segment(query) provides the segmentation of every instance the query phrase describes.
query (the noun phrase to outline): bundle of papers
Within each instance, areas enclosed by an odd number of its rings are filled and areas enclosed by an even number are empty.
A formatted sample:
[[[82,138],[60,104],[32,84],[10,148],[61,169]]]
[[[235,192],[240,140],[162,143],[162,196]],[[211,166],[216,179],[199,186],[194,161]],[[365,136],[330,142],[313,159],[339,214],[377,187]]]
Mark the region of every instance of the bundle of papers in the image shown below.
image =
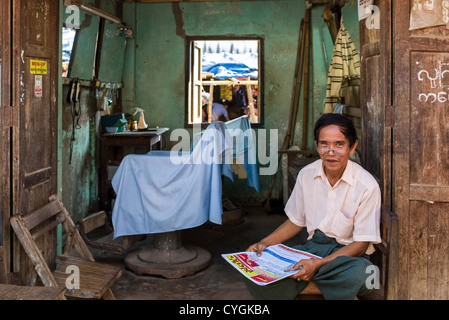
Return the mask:
[[[223,258],[247,278],[259,285],[264,286],[280,280],[299,272],[299,270],[289,270],[297,263],[301,260],[308,259],[320,259],[321,257],[302,251],[280,244],[268,247],[262,252],[261,256],[257,256],[257,252],[242,252],[226,254],[222,254]]]

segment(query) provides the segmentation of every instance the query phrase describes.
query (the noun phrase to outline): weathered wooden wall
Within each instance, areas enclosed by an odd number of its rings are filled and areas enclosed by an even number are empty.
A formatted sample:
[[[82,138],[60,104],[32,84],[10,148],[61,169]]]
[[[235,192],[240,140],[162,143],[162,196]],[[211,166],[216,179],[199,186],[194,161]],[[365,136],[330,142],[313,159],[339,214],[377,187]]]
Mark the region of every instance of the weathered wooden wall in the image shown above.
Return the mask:
[[[9,258],[10,240],[9,224],[8,220],[10,213],[10,144],[11,128],[12,124],[11,113],[13,111],[10,90],[10,68],[11,64],[10,27],[10,1],[1,0],[0,5],[0,20],[2,23],[0,29],[0,39],[1,43],[0,58],[0,165],[0,246],[4,247],[3,254],[3,258],[5,262],[5,268],[9,269]]]
[[[98,177],[99,171],[100,141],[97,131],[98,119],[102,114],[120,112],[120,89],[108,92],[103,86],[111,86],[111,83],[121,88],[123,66],[124,60],[125,38],[116,36],[117,27],[114,23],[106,22],[101,22],[99,17],[80,11],[80,26],[77,30],[77,41],[72,52],[72,59],[70,68],[69,79],[61,79],[60,90],[59,118],[58,157],[58,192],[67,209],[75,222],[90,212],[95,212],[98,208]],[[79,105],[81,110],[81,114],[75,134],[75,140],[72,142],[72,104],[67,102],[66,98],[70,88],[70,81],[74,78],[80,79],[82,84]],[[114,0],[86,0],[85,3],[91,4],[112,15],[120,16],[119,3]],[[61,7],[61,28],[68,21],[70,22],[71,11],[67,12],[62,0],[59,0]],[[112,107],[105,110],[102,97],[106,91],[106,101],[110,97],[112,101]],[[95,86],[95,79],[101,80],[101,89]],[[71,163],[70,160],[70,149],[71,143],[73,148]]]
[[[449,32],[444,25],[411,31],[409,13],[415,1],[407,0],[392,0],[393,12],[402,13],[393,15],[393,62],[394,92],[393,106],[395,118],[393,148],[393,197],[394,211],[399,217],[400,243],[398,296],[403,299],[448,299],[449,245],[449,132],[448,123],[449,119],[448,100],[449,77],[445,73],[449,73]]]
[[[361,86],[361,96],[363,131],[363,165],[367,169],[375,176],[381,186],[384,205],[391,206],[391,141],[392,137],[391,130],[391,122],[389,119],[389,114],[391,103],[391,10],[389,1],[375,1],[374,3],[382,14],[379,15],[379,20],[380,29],[375,28],[367,22],[370,18],[360,21],[361,57],[361,73],[362,77]]]
[[[13,44],[14,52],[12,60],[12,104],[18,106],[18,125],[12,127],[12,189],[13,213],[23,215],[46,203],[50,195],[56,193],[57,125],[57,105],[58,39],[54,36],[58,23],[58,0],[44,0],[28,1],[11,1],[13,16]],[[20,271],[24,283],[31,274],[32,267],[17,241],[13,247],[14,271]],[[49,260],[55,255],[56,236],[51,235],[42,239],[44,254]],[[32,59],[46,63],[46,71],[32,72]],[[35,95],[35,85],[36,77],[40,77],[42,85],[42,96]]]

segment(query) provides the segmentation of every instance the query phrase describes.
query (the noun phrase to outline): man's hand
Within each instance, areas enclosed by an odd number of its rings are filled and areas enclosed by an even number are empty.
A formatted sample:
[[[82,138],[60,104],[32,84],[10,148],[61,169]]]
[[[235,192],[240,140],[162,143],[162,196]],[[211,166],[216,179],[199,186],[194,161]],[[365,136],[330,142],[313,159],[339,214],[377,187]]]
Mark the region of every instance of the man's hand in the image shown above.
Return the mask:
[[[320,268],[337,257],[342,256],[359,257],[366,251],[369,245],[369,242],[354,242],[341,248],[330,255],[320,259],[305,259],[298,262],[291,270],[299,270],[299,272],[289,277],[300,280],[311,281],[313,277]]]
[[[246,251],[249,252],[256,252],[257,254],[257,256],[261,256],[262,251],[264,251],[268,246],[267,244],[262,241],[257,243],[256,243],[250,246]]]
[[[303,227],[300,227],[291,222],[288,218],[287,220],[272,233],[267,237],[263,239],[259,242],[252,245],[248,247],[247,252],[257,252],[257,256],[260,256],[262,252],[269,246],[281,243],[290,239],[296,235],[301,231]]]
[[[295,266],[290,270],[294,271],[295,270],[299,270],[299,272],[290,276],[290,277],[298,280],[311,281],[313,277],[319,269],[323,264],[321,260],[323,259],[304,259],[295,264]]]

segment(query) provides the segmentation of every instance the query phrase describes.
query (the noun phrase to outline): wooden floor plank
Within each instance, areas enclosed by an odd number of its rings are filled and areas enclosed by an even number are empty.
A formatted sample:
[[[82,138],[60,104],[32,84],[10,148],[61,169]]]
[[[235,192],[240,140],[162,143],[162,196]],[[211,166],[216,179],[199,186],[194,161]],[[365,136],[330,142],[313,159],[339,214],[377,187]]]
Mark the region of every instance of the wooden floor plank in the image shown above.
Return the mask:
[[[65,288],[61,287],[56,288],[52,287],[25,286],[10,285],[4,284],[0,284],[0,300],[58,300],[64,298]]]

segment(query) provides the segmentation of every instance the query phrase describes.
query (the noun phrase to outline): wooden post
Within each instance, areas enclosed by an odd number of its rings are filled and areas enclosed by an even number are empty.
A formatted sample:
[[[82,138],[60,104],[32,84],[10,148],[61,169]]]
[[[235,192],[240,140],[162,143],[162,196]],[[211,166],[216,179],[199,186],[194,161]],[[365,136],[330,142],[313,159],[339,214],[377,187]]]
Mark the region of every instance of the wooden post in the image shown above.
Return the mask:
[[[248,97],[248,104],[250,108],[250,115],[251,123],[253,123],[257,122],[256,116],[255,113],[253,99],[252,92],[252,88],[250,84],[246,84],[246,88]],[[247,80],[250,81],[250,77],[248,77]]]
[[[305,53],[304,64],[304,91],[303,97],[304,101],[303,106],[303,119],[302,142],[302,150],[307,150],[307,136],[308,114],[308,102],[309,94],[308,96],[309,84],[309,67],[310,35],[310,15],[311,9],[307,9],[305,17],[305,49],[304,55]]]
[[[3,256],[3,246],[0,246],[0,284],[6,284],[8,283],[7,279],[7,275],[6,268]]]
[[[208,107],[208,123],[211,123],[212,121],[212,109],[213,99],[214,85],[212,84],[210,84],[209,96]]]
[[[302,20],[301,23],[299,38],[296,65],[294,81],[293,85],[293,89],[291,105],[291,117],[289,120],[289,125],[286,137],[286,144],[283,146],[282,150],[288,149],[293,145],[294,141],[294,135],[296,124],[298,107],[300,94],[302,83],[303,69],[304,51],[304,47],[305,29],[304,20]]]

